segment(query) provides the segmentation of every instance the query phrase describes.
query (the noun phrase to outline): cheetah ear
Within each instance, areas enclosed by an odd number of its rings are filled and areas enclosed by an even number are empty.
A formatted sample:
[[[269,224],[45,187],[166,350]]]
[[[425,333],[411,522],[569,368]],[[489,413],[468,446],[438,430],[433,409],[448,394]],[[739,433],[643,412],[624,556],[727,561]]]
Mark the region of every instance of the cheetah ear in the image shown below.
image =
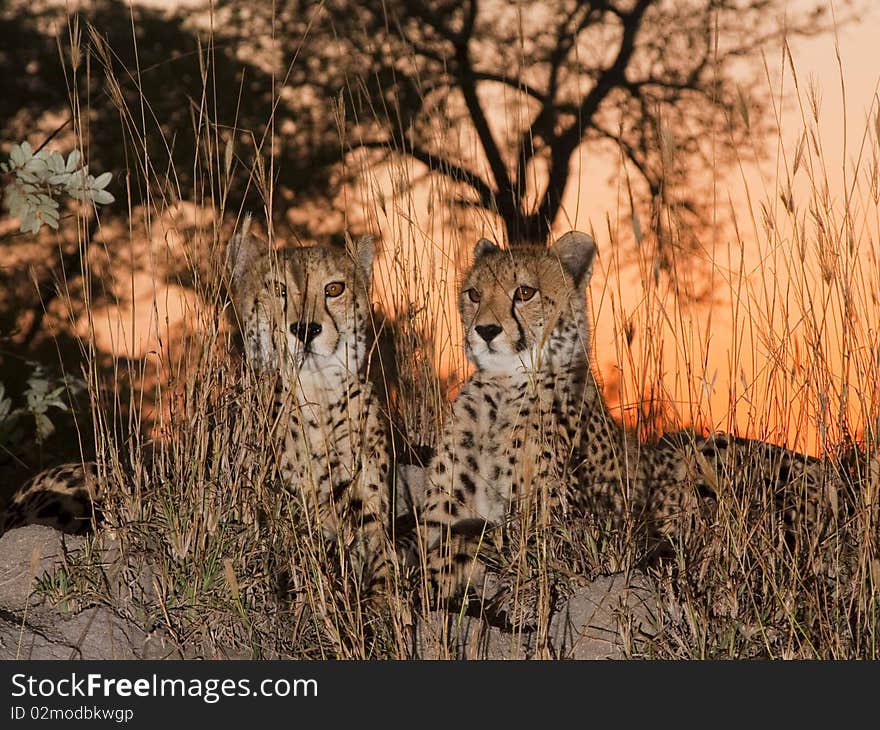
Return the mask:
[[[358,265],[369,287],[371,280],[372,270],[375,253],[374,237],[370,235],[363,235],[353,242],[347,235],[346,238],[348,251]]]
[[[492,241],[486,238],[481,238],[476,244],[474,248],[474,260],[477,260],[486,255],[500,251],[500,248]]]
[[[243,218],[239,229],[227,243],[227,267],[233,283],[239,282],[253,266],[262,254],[260,242],[249,233],[252,221],[252,216],[249,212]]]
[[[587,234],[577,231],[571,231],[561,236],[550,249],[559,259],[565,269],[573,278],[576,285],[586,286],[589,282],[596,253],[596,246],[592,237]]]

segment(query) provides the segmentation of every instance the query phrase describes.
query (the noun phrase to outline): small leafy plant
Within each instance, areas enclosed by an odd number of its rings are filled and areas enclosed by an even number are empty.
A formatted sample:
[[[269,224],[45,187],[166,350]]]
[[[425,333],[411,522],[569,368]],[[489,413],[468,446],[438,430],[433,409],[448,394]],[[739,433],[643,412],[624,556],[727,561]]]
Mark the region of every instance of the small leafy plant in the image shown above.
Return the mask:
[[[38,443],[42,443],[55,431],[55,425],[50,416],[51,411],[69,411],[68,403],[71,397],[84,390],[85,384],[81,379],[67,375],[57,378],[51,378],[40,364],[31,363],[32,371],[23,394],[24,404],[13,408],[13,399],[7,395],[4,384],[0,381],[0,448],[8,449],[18,444],[27,435],[22,423],[29,418],[33,418],[34,436]]]
[[[8,162],[0,163],[0,170],[11,178],[5,186],[3,203],[10,215],[20,220],[20,231],[37,234],[44,224],[57,230],[59,225],[60,207],[59,199],[68,196],[80,202],[95,205],[104,205],[114,202],[114,196],[105,189],[112,179],[111,173],[107,172],[95,177],[88,172],[88,165],[83,165],[80,150],[74,149],[65,160],[62,154],[54,150],[40,149],[33,151],[29,143],[25,141],[11,149]]]

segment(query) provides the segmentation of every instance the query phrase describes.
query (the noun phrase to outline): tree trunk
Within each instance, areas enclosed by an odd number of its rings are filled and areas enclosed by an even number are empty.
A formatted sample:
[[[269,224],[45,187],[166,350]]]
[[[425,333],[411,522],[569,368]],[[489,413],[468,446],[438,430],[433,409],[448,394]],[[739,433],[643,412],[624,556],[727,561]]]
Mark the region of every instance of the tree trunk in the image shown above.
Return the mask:
[[[545,245],[550,232],[550,221],[543,217],[536,214],[526,214],[518,210],[511,213],[501,215],[504,224],[507,241],[510,246],[525,245]]]
[[[512,246],[521,245],[546,245],[550,233],[552,224],[559,210],[561,202],[561,192],[548,186],[538,207],[534,212],[528,213],[524,212],[524,201],[521,195],[514,193],[498,196],[498,212],[503,221],[508,244]]]

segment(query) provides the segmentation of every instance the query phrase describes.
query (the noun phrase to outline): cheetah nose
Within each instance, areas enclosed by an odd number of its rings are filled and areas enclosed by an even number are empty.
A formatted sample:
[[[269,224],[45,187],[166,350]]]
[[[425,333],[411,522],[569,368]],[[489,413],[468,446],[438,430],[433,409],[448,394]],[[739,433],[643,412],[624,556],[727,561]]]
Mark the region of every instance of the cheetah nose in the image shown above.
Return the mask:
[[[491,342],[502,330],[501,326],[494,324],[489,325],[478,325],[474,328],[483,340],[487,343]]]
[[[319,323],[313,322],[300,322],[293,323],[290,327],[291,333],[295,336],[307,346],[321,333],[323,327]]]

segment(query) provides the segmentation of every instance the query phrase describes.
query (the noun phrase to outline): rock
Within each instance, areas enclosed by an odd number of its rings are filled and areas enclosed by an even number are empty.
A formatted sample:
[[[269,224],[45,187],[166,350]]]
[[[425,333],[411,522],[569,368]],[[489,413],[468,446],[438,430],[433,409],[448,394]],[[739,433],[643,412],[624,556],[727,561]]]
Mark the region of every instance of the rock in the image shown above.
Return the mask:
[[[645,574],[634,572],[628,576],[622,573],[600,577],[580,589],[552,615],[544,640],[535,632],[505,632],[478,619],[441,612],[434,612],[417,626],[414,655],[423,659],[528,659],[549,658],[572,659],[622,659],[639,653],[647,639],[654,634],[659,607],[655,602],[652,584]]]
[[[62,562],[65,556],[83,548],[87,538],[65,535],[49,527],[31,525],[6,532],[0,539],[0,659],[107,659],[162,658],[176,656],[173,648],[160,634],[148,635],[133,623],[117,615],[106,606],[96,606],[71,614],[58,607],[47,605],[43,598],[34,593],[37,580]],[[110,549],[105,556],[119,553]]]
[[[6,532],[0,539],[0,609],[16,612],[25,610],[41,602],[32,595],[37,580],[63,560],[63,555],[67,552],[80,549],[85,544],[85,538],[66,535],[52,528],[38,525],[30,525]]]
[[[180,650],[161,630],[148,634],[127,617],[131,604],[153,597],[153,572],[143,555],[122,555],[118,543],[109,536],[95,541],[91,547],[104,567],[109,596],[115,610],[101,604],[72,614],[48,604],[33,592],[37,580],[69,554],[83,548],[86,539],[69,537],[47,527],[29,526],[7,532],[0,540],[0,659],[150,659],[192,657],[246,657],[249,653],[227,647],[189,644]],[[492,659],[522,659],[545,658],[589,659],[624,658],[643,653],[645,641],[655,632],[656,617],[660,615],[652,583],[643,573],[604,575],[578,589],[552,616],[544,632],[505,632],[478,619],[438,611],[418,622],[411,654],[419,658]]]
[[[131,623],[113,614],[108,608],[102,606],[90,608],[75,614],[65,616],[59,612],[50,620],[43,614],[33,620],[9,615],[0,616],[0,659],[157,659],[175,656],[174,651],[165,645],[160,638],[149,636]]]
[[[572,659],[623,659],[637,654],[645,640],[656,633],[656,625],[660,612],[650,580],[643,573],[633,572],[628,578],[622,573],[599,577],[573,595],[550,620],[549,643],[555,648],[554,655]]]

